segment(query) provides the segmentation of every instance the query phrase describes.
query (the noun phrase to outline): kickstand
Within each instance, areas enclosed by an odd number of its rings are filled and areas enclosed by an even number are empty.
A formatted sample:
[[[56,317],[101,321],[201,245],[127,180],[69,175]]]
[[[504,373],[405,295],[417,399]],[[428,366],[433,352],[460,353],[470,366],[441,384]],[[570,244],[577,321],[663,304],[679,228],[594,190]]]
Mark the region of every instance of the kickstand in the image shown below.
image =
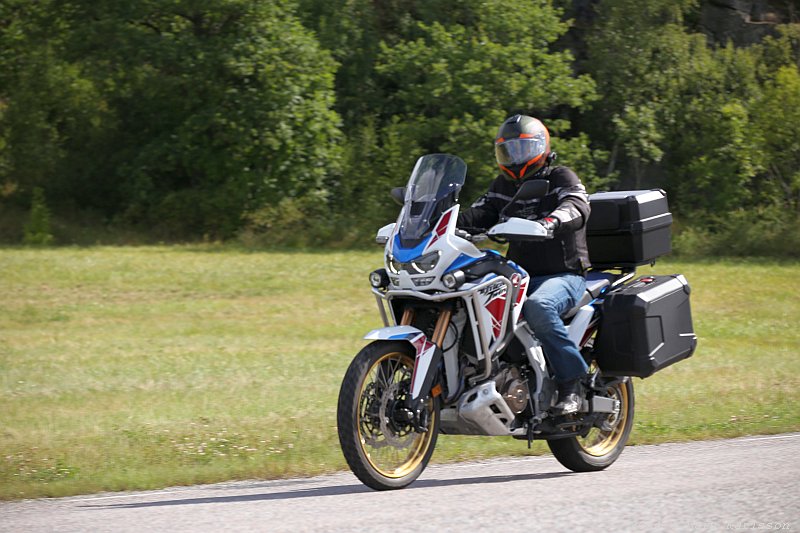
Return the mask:
[[[528,449],[531,449],[532,443],[534,439],[533,425],[530,421],[528,424],[527,433],[527,437]]]

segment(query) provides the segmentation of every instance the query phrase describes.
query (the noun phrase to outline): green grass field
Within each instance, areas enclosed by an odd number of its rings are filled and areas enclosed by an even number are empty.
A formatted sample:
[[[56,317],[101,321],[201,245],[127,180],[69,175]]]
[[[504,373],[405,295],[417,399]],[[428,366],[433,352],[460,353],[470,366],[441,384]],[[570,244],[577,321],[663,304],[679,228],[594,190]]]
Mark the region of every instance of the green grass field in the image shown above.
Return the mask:
[[[242,478],[267,478],[316,474],[346,468],[338,446],[335,424],[336,399],[342,375],[368,330],[381,326],[376,306],[368,287],[367,274],[381,263],[381,251],[324,253],[254,253],[210,247],[33,249],[0,249],[0,400],[0,498],[7,499],[159,487]],[[692,285],[694,322],[701,342],[694,357],[645,380],[636,380],[637,410],[632,444],[800,430],[800,285],[800,264],[753,261],[665,262],[639,273],[684,273]],[[442,436],[433,461],[545,452],[547,446],[538,442],[530,452],[524,442],[501,438]]]

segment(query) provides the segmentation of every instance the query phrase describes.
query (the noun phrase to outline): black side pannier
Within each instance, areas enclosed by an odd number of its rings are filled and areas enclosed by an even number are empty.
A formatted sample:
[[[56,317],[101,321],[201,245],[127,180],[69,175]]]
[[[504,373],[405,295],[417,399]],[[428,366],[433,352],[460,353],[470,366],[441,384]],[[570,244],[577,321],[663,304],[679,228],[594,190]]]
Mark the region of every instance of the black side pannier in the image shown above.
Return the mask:
[[[593,349],[597,363],[604,375],[648,377],[659,370],[691,356],[696,347],[697,338],[693,330],[689,298],[690,288],[683,275],[666,276],[645,276],[628,285],[606,294],[602,306],[602,318]]]
[[[673,218],[669,211],[666,194],[662,189],[649,190],[604,192],[589,195],[591,212],[587,227],[587,242],[591,263],[596,268],[633,267],[653,262],[656,258],[669,253],[671,249],[670,228]]]

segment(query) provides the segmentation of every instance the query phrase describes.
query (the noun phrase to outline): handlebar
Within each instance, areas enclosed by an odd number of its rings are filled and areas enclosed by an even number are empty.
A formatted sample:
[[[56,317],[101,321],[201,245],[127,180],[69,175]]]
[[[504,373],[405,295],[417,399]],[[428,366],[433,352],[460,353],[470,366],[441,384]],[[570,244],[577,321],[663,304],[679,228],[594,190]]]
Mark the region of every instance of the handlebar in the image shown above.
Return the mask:
[[[486,230],[481,228],[468,228],[456,228],[455,235],[466,240],[474,243],[483,241],[487,239]]]

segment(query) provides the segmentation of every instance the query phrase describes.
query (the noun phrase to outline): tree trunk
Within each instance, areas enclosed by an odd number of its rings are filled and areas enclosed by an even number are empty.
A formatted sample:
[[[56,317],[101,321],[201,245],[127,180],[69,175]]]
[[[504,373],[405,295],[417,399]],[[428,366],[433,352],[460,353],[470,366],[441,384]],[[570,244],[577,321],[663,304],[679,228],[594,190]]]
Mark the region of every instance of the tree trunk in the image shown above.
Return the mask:
[[[616,161],[618,154],[620,142],[619,139],[615,139],[612,148],[606,173],[606,177],[610,176],[614,172]]]

